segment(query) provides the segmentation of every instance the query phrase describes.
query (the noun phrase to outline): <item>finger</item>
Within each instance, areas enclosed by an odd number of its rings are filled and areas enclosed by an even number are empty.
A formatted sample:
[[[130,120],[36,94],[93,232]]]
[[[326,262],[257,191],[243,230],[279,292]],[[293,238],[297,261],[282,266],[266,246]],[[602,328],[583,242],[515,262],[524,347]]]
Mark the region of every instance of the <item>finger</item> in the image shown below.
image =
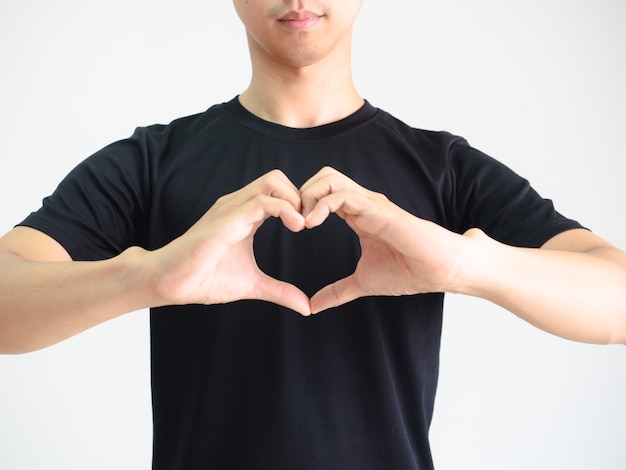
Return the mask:
[[[221,207],[236,207],[241,206],[261,195],[282,199],[290,203],[296,211],[301,212],[302,203],[299,190],[287,177],[281,170],[273,170],[256,179],[240,189],[224,196],[220,198],[217,205]]]
[[[311,212],[320,199],[332,193],[337,192],[349,187],[359,187],[356,183],[349,178],[338,171],[330,167],[324,167],[301,186],[300,191],[302,202],[302,212],[305,217]]]
[[[310,301],[310,307],[311,313],[315,314],[327,309],[336,307],[344,304],[366,295],[366,294],[357,284],[355,276],[351,275],[326,286],[313,295]]]
[[[254,225],[256,227],[260,226],[267,218],[272,217],[280,218],[285,227],[294,232],[302,230],[305,226],[304,216],[286,200],[270,196],[262,195],[258,195],[239,208],[245,214],[244,219],[245,223]]]
[[[371,234],[376,233],[385,222],[389,215],[388,200],[375,193],[350,189],[347,189],[332,193],[320,199],[305,218],[305,227],[310,228],[318,226],[324,222],[330,213],[336,213],[350,225],[352,229],[358,232],[362,230]]]
[[[291,204],[298,212],[301,212],[302,203],[299,189],[296,187],[282,171],[277,169],[269,172],[259,178],[251,184],[257,189],[258,193],[285,200]]]
[[[199,223],[195,224],[189,232],[196,232],[203,240],[214,235],[216,240],[231,246],[253,237],[260,226],[270,217],[280,218],[284,226],[293,232],[299,232],[305,228],[305,222],[303,216],[287,201],[263,195],[258,195],[254,198],[249,200],[242,205],[229,204],[214,206],[203,218]]]
[[[250,294],[249,298],[267,301],[286,307],[305,316],[309,316],[311,313],[310,305],[308,296],[295,286],[289,283],[275,279],[263,273],[262,274],[255,290]]]
[[[342,210],[351,196],[348,191],[340,191],[328,195],[318,200],[305,217],[305,226],[308,228],[313,228],[322,224],[328,217],[332,213],[337,213],[340,217],[345,218]]]

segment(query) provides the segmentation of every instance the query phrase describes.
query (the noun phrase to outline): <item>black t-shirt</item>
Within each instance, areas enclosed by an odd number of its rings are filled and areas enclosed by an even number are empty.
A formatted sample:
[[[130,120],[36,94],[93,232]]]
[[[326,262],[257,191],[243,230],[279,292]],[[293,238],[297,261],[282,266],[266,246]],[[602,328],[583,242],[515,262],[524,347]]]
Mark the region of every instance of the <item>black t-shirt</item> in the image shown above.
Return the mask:
[[[163,307],[151,311],[151,339],[154,428],[154,469],[428,469],[432,468],[428,436],[437,382],[443,294],[364,298],[309,318],[262,301],[241,301],[224,305]],[[77,166],[41,208],[22,223],[45,232],[61,243],[75,260],[107,259],[135,244],[154,251],[189,229],[220,196],[238,189],[274,168],[280,168],[298,187],[325,165],[334,167],[365,187],[382,193],[409,212],[459,233],[476,226],[495,239],[514,246],[538,247],[563,230],[581,227],[557,213],[550,202],[539,197],[524,179],[452,134],[414,129],[367,103],[351,116],[337,122],[309,129],[291,129],[255,118],[234,99],[200,114],[137,130],[131,138],[110,145]],[[277,219],[269,219],[257,232],[254,244],[258,264],[267,274],[293,283],[308,294],[352,272],[361,253],[357,237],[340,218],[332,216],[320,227],[293,235]]]

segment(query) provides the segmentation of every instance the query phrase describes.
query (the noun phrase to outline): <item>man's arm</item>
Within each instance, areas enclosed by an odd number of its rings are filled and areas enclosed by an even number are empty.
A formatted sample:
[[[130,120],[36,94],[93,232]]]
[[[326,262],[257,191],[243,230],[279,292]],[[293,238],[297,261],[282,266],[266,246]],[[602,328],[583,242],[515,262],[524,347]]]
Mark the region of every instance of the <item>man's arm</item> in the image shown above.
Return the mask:
[[[0,353],[19,353],[43,348],[122,314],[145,308],[165,305],[198,303],[207,304],[223,303],[243,299],[260,299],[283,305],[305,315],[310,313],[308,297],[294,286],[271,278],[259,269],[254,258],[253,237],[259,226],[269,217],[278,217],[292,232],[304,229],[299,192],[281,172],[272,171],[238,191],[223,197],[187,232],[159,250],[147,251],[134,246],[108,261],[74,262],[61,246],[45,234],[30,228],[17,227],[0,239]]]
[[[145,289],[139,283],[140,278],[137,262],[136,251],[131,249],[115,258],[100,262],[72,262],[68,254],[56,241],[39,231],[25,227],[17,227],[0,239],[0,353],[18,353],[31,351],[50,345],[121,314],[140,309],[147,305]]]
[[[601,344],[626,343],[626,254],[594,234],[582,228],[565,232],[552,238],[540,249],[526,249],[507,246],[490,239],[482,233],[467,234],[475,246],[465,283],[460,292],[488,299],[507,309],[540,329],[571,340]]]
[[[311,228],[321,224],[332,211],[340,215],[357,234],[361,240],[362,256],[353,274],[322,289],[311,298],[311,310],[315,313],[367,295],[401,295],[432,292],[455,292],[484,298],[502,306],[534,325],[554,334],[577,341],[596,343],[626,343],[626,254],[586,230],[571,230],[553,238],[541,249],[529,249],[507,246],[488,237],[480,230],[473,229],[462,235],[453,233],[433,223],[417,218],[398,207],[382,195],[367,190],[334,170],[326,168],[309,180],[301,189],[307,227]]]

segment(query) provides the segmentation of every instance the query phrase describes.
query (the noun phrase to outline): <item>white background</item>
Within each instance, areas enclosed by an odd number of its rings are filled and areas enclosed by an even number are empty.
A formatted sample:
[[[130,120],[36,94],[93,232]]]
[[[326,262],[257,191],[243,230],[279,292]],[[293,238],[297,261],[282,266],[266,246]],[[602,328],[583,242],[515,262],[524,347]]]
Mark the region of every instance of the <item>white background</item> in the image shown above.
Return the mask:
[[[524,175],[565,214],[577,219],[624,250],[626,242],[624,171],[626,122],[626,4],[621,0],[477,0],[365,1],[355,36],[355,78],[360,92],[373,103],[417,127],[451,130]],[[0,231],[4,232],[23,219],[75,164],[111,141],[129,136],[135,126],[168,121],[232,98],[248,84],[249,68],[244,35],[230,1],[80,0],[3,0],[0,6]],[[575,344],[537,331],[503,310],[476,299],[449,297],[444,329],[441,378],[432,432],[433,453],[439,469],[621,469],[626,468],[626,347]],[[0,356],[0,468],[10,470],[148,469],[151,461],[148,318],[144,311],[122,317],[45,350],[21,356]]]

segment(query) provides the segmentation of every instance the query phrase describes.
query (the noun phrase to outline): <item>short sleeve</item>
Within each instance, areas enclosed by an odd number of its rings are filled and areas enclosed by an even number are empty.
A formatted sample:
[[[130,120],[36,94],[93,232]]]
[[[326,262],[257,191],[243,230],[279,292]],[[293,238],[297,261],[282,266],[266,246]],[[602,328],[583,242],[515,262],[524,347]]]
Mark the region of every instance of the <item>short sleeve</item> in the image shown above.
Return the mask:
[[[141,245],[145,234],[147,201],[149,191],[146,134],[145,128],[138,128],[130,138],[109,145],[82,162],[67,175],[52,194],[43,200],[42,207],[19,224],[40,230],[53,238],[63,246],[74,260],[97,260],[110,258],[120,253],[130,246]]]
[[[564,231],[582,227],[578,222],[565,217],[556,210],[551,200],[542,198],[532,187],[529,182],[501,163],[468,145],[464,140],[454,144],[450,150],[450,168],[453,191],[452,218],[455,222],[455,230],[461,233],[471,228],[479,228],[491,237],[501,242],[514,246],[538,248],[554,236]]]

